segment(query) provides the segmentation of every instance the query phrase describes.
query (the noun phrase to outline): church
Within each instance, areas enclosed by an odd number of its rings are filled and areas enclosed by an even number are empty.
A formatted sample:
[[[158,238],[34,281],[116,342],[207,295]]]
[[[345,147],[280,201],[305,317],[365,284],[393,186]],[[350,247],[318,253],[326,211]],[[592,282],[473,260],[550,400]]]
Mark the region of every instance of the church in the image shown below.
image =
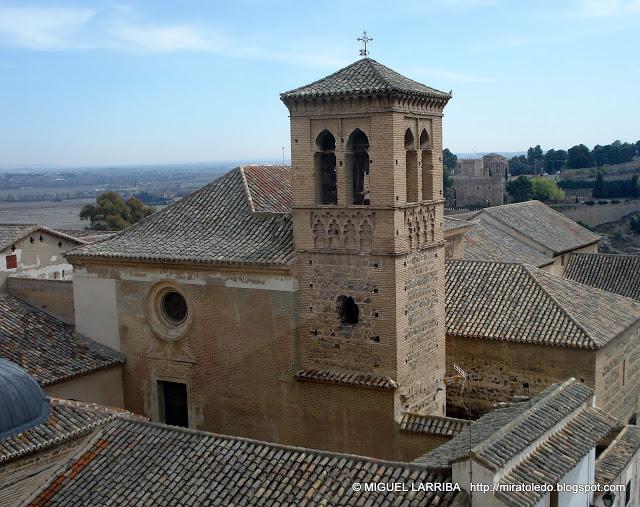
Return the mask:
[[[469,424],[462,417],[477,416],[514,397],[530,397],[573,376],[596,392],[595,404],[620,420],[633,423],[638,409],[640,304],[625,297],[571,281],[529,265],[493,259],[465,260],[463,236],[479,224],[514,240],[509,244],[528,248],[540,266],[560,264],[575,251],[595,251],[599,237],[538,202],[494,208],[499,215],[492,223],[472,216],[470,220],[444,218],[442,146],[443,114],[451,95],[416,82],[365,57],[327,77],[281,94],[291,120],[291,166],[238,166],[206,187],[110,238],[73,249],[66,255],[74,270],[75,332],[122,355],[123,408],[156,422],[294,446],[410,462],[448,440]]]
[[[68,253],[73,266],[77,332],[124,354],[124,406],[158,421],[270,441],[395,459],[415,457],[425,450],[425,440],[398,432],[399,422],[408,413],[445,417],[445,243],[443,233],[442,116],[450,95],[411,80],[369,58],[364,58],[326,78],[280,95],[291,117],[292,166],[250,166],[236,168],[203,189],[109,239]]]

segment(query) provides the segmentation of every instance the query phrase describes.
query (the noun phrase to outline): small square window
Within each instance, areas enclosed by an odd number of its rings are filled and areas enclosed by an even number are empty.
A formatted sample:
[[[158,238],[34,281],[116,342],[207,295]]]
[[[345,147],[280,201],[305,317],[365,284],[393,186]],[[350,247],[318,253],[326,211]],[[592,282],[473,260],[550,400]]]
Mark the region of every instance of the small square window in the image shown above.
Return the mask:
[[[17,255],[10,255],[6,256],[6,269],[16,269],[17,267]]]

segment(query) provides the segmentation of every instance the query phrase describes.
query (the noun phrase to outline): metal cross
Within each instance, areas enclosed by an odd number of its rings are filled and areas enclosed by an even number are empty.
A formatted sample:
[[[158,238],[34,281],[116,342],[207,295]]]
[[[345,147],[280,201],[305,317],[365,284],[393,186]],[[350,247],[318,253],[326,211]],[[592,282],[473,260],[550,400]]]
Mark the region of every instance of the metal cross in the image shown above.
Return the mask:
[[[364,44],[364,48],[360,50],[360,56],[366,57],[369,55],[369,51],[367,49],[367,43],[373,41],[373,38],[369,38],[367,35],[366,31],[363,31],[363,35],[362,36],[357,38],[357,42],[358,40]]]

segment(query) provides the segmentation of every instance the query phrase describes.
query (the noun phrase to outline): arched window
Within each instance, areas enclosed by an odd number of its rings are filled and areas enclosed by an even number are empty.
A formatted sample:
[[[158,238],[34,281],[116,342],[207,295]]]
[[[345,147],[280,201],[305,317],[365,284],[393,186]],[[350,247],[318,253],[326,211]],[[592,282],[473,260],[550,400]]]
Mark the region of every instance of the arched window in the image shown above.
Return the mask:
[[[422,152],[422,199],[427,200],[432,200],[439,196],[434,196],[434,182],[435,176],[433,168],[433,159],[430,139],[426,129],[423,129],[420,136],[420,148]]]
[[[324,204],[333,205],[337,204],[337,189],[336,168],[335,145],[335,137],[327,130],[323,130],[316,139],[316,148],[315,161],[317,188],[317,199],[320,204]]]
[[[415,148],[415,140],[412,132],[409,128],[405,130],[404,143],[406,154],[406,202],[415,202],[419,201],[419,197],[417,157],[417,152]]]
[[[353,204],[358,205],[369,205],[370,201],[369,196],[370,192],[369,179],[369,157],[368,152],[369,146],[369,142],[366,134],[357,128],[349,137],[347,145],[347,161],[349,165],[348,169],[351,177],[353,192]]]
[[[427,129],[423,129],[421,133],[419,143],[420,141],[420,149],[424,150],[426,149],[431,149],[429,136],[426,130]]]
[[[357,324],[359,320],[359,310],[358,306],[353,298],[348,296],[340,295],[337,300],[337,311],[341,324],[345,324],[352,325]]]

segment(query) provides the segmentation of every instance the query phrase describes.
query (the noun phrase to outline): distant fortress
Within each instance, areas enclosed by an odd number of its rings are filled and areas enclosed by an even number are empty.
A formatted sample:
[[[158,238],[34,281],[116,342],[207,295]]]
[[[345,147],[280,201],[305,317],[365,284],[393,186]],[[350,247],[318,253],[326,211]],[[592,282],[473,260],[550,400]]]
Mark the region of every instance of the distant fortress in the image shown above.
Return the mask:
[[[508,162],[506,158],[496,153],[492,153],[477,159],[459,159],[452,174],[453,186],[451,195],[448,204],[453,207],[465,207],[476,208],[500,205],[504,204],[505,181],[508,173]]]

